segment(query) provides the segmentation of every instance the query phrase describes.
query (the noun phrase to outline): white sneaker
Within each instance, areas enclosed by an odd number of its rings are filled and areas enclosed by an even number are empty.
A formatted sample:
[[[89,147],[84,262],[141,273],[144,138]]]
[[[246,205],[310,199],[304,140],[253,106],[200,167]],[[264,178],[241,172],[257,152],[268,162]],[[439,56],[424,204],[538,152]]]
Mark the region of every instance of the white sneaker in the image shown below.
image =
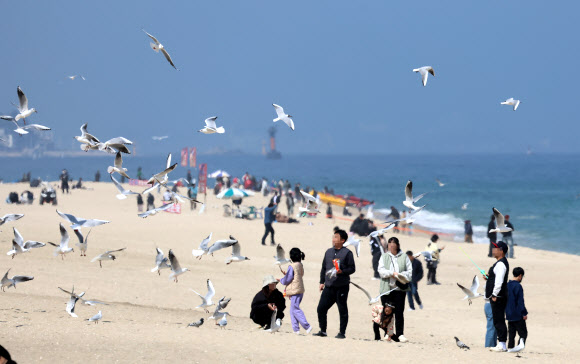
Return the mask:
[[[298,335],[301,333],[298,331],[294,331],[294,334]]]
[[[412,308],[409,308],[410,311],[414,311],[416,309]]]
[[[496,347],[490,348],[490,351],[499,352],[505,352],[508,350],[504,348],[504,347],[499,344]]]
[[[313,326],[312,325],[306,330],[306,334],[310,334],[311,330],[312,332]]]
[[[378,280],[381,278],[372,277],[371,280]]]
[[[404,335],[400,335],[398,338],[401,343],[405,343],[409,341]]]

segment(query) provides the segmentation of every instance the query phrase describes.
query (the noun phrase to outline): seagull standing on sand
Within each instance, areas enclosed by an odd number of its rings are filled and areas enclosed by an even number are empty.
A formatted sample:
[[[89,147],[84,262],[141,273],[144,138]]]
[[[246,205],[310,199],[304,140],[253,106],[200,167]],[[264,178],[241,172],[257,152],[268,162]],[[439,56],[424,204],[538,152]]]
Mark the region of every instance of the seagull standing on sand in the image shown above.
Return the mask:
[[[208,253],[209,249],[208,245],[211,240],[212,234],[214,234],[210,232],[209,236],[202,240],[202,241],[199,246],[199,249],[196,249],[192,250],[192,255],[198,259],[201,259],[203,255]]]
[[[232,255],[225,260],[226,264],[228,265],[233,262],[242,262],[246,260],[250,260],[249,258],[241,255],[241,247],[238,241],[232,245]]]
[[[24,242],[23,237],[16,228],[13,228],[14,234],[14,238],[12,241],[12,250],[8,251],[6,255],[11,256],[13,260],[16,255],[23,253],[29,252],[33,248],[38,248],[43,247],[47,244],[35,241],[28,241]]]
[[[75,229],[79,229],[82,227],[94,227],[108,223],[109,221],[94,219],[90,219],[78,218],[73,215],[60,212],[61,211],[55,210],[59,215],[66,220],[72,223],[71,228]]]
[[[21,119],[23,119],[24,125],[26,125],[26,118],[32,115],[32,113],[37,113],[36,109],[34,108],[28,108],[28,101],[26,96],[20,87],[19,85],[17,88],[17,92],[19,100],[19,105],[12,103],[18,110],[19,114],[15,116],[14,120],[17,121]]]
[[[197,308],[203,308],[208,314],[209,312],[206,307],[208,307],[214,305],[214,303],[212,299],[215,295],[215,290],[213,285],[209,278],[208,280],[207,278],[207,289],[208,291],[205,296],[203,296],[197,292],[195,290],[191,289],[190,290],[197,294],[202,300],[202,303],[198,306],[195,307]]]
[[[224,313],[222,319],[217,323],[223,330],[227,324],[227,314],[229,313]]]
[[[116,195],[116,198],[120,200],[126,199],[128,195],[139,195],[139,193],[131,191],[131,190],[124,189],[120,183],[114,178],[112,174],[110,174],[110,177],[113,183],[117,188],[120,192],[121,193]]]
[[[115,260],[116,256],[111,253],[113,253],[123,251],[127,248],[122,248],[120,249],[108,251],[97,256],[91,260],[91,263],[99,260],[99,264],[102,269],[102,261],[105,260]]]
[[[483,297],[483,295],[478,293],[477,291],[479,287],[479,280],[477,276],[477,274],[472,281],[472,285],[469,290],[458,283],[457,282],[458,287],[467,295],[463,298],[463,300],[467,299],[469,301],[469,305],[473,304],[472,303],[472,299],[478,298],[479,297]]]
[[[156,248],[157,255],[155,261],[156,265],[157,266],[152,269],[151,268],[151,272],[156,272],[156,270],[160,276],[160,271],[161,269],[170,268],[172,267],[168,263],[168,258],[163,256],[165,255],[164,254],[162,250],[158,248]]]
[[[508,105],[513,106],[513,111],[516,111],[520,103],[520,100],[515,100],[512,98],[510,98],[503,102],[501,102],[501,105]]]
[[[509,232],[513,230],[513,229],[506,226],[505,224],[505,220],[504,215],[500,213],[501,212],[494,207],[493,208],[493,213],[495,217],[496,224],[496,228],[494,229],[489,230],[489,233],[497,232],[504,233]]]
[[[5,289],[8,288],[12,287],[16,288],[16,284],[19,283],[29,281],[34,279],[34,277],[32,276],[13,276],[12,278],[8,278],[8,274],[11,269],[12,268],[10,268],[3,277],[0,282],[2,291],[5,292]]]
[[[175,283],[179,282],[178,281],[178,276],[188,271],[188,268],[181,268],[181,267],[177,259],[173,253],[171,249],[170,249],[168,254],[170,262],[172,272],[169,277],[169,279],[174,279]]]
[[[408,181],[405,188],[405,196],[406,198],[404,202],[403,200],[403,205],[410,209],[417,210],[424,207],[418,207],[413,204],[417,202],[421,199],[421,198],[427,194],[428,193],[424,193],[414,198],[412,192],[413,184],[411,180],[408,180]]]
[[[292,116],[285,113],[283,108],[280,106],[276,104],[272,104],[274,107],[277,114],[277,118],[273,119],[273,122],[282,121],[293,130],[295,130],[294,123],[292,119],[291,120]]]
[[[94,321],[96,325],[102,318],[102,313],[100,310],[98,313],[89,319],[87,320],[93,323]]]
[[[460,340],[456,337],[454,337],[456,341],[456,344],[459,348],[464,349],[465,349],[469,350],[470,348]]]
[[[278,310],[274,310],[272,313],[270,327],[269,329],[265,330],[267,332],[274,333],[278,331],[280,329],[282,322],[280,318],[276,319],[277,311]]]
[[[426,86],[428,78],[428,74],[430,73],[431,75],[435,76],[434,69],[430,66],[425,66],[415,69],[412,71],[417,73],[417,72],[421,74],[422,82],[423,86]]]
[[[74,252],[74,249],[69,247],[68,244],[70,239],[69,235],[64,226],[60,222],[59,227],[60,227],[61,241],[59,245],[57,245],[51,242],[47,242],[49,244],[56,247],[54,254],[56,256],[60,254],[63,261],[65,255],[71,252]]]
[[[393,291],[398,290],[398,288],[395,288],[381,294],[375,297],[371,297],[370,293],[361,286],[351,281],[349,282],[354,285],[354,286],[362,291],[367,297],[369,301],[369,305],[371,305],[379,302],[381,297],[385,295],[387,295]]]
[[[121,154],[121,152],[117,152],[114,162],[114,166],[108,166],[107,171],[112,176],[113,173],[116,172],[128,179],[130,179],[130,178],[126,173],[127,169],[122,166],[123,162]]]
[[[160,50],[170,64],[177,70],[178,70],[174,64],[168,52],[166,51],[164,46],[152,35],[148,33],[143,29],[141,30],[150,37],[154,42],[155,43],[150,43],[151,48],[152,48],[157,54]]]
[[[80,248],[81,256],[86,256],[86,253],[88,245],[88,236],[89,236],[92,229],[89,232],[86,237],[83,237],[82,233],[81,233],[80,229],[75,229],[73,230],[79,241],[79,242],[75,244]]]
[[[217,118],[216,116],[205,119],[205,124],[206,124],[204,128],[198,131],[199,132],[206,134],[210,134],[217,133],[221,134],[225,133],[225,129],[222,127],[217,127],[215,122]]]
[[[291,263],[291,260],[286,258],[286,254],[284,249],[283,248],[279,243],[276,248],[276,256],[273,257],[276,259],[275,265],[280,265],[284,264]]]

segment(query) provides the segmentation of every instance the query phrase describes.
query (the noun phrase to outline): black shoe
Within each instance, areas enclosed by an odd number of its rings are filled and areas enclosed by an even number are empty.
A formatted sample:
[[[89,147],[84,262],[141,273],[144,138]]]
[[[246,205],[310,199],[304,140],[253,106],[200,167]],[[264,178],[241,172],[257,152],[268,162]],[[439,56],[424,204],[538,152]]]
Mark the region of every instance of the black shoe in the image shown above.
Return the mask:
[[[272,241],[270,245],[273,246],[277,245],[273,242]]]
[[[266,245],[263,241],[261,244],[261,245],[265,246]]]
[[[323,332],[324,331],[320,331],[314,334],[313,335],[313,336],[326,337],[327,337],[327,333]]]
[[[441,285],[441,283],[437,282],[432,283],[436,285]]]
[[[345,336],[345,334],[339,332],[335,337],[335,338],[339,339],[343,339],[347,338]]]

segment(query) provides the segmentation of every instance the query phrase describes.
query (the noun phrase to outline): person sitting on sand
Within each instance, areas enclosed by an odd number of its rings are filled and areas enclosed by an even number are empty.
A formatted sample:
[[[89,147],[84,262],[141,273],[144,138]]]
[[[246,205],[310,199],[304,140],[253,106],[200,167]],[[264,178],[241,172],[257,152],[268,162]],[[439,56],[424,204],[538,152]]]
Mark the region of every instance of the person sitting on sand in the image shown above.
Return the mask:
[[[7,350],[1,345],[0,346],[0,364],[15,364],[17,363],[13,360],[12,360],[11,356]]]
[[[276,288],[278,281],[272,275],[268,275],[263,280],[261,291],[256,294],[251,304],[250,318],[257,324],[265,329],[269,329],[271,323],[272,313],[273,311],[277,310],[276,317],[278,319],[284,319],[284,314],[283,312],[286,306],[284,295]]]
[[[372,320],[373,322],[374,340],[380,341],[381,339],[380,332],[379,328],[383,330],[384,334],[388,341],[393,341],[391,340],[399,341],[394,335],[394,307],[387,303],[384,305],[375,305],[371,310]]]

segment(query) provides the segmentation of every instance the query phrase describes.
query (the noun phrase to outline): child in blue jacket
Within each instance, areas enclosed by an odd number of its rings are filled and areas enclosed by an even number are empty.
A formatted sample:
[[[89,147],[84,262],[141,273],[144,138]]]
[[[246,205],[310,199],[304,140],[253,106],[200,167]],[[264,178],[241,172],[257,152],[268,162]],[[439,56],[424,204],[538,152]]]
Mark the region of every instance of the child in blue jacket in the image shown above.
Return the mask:
[[[528,312],[526,309],[524,301],[524,294],[521,282],[524,276],[524,271],[520,266],[513,269],[514,279],[508,282],[507,286],[508,292],[508,300],[506,308],[506,318],[508,322],[508,349],[514,348],[515,342],[516,331],[525,344],[527,340],[527,328],[526,323]]]

